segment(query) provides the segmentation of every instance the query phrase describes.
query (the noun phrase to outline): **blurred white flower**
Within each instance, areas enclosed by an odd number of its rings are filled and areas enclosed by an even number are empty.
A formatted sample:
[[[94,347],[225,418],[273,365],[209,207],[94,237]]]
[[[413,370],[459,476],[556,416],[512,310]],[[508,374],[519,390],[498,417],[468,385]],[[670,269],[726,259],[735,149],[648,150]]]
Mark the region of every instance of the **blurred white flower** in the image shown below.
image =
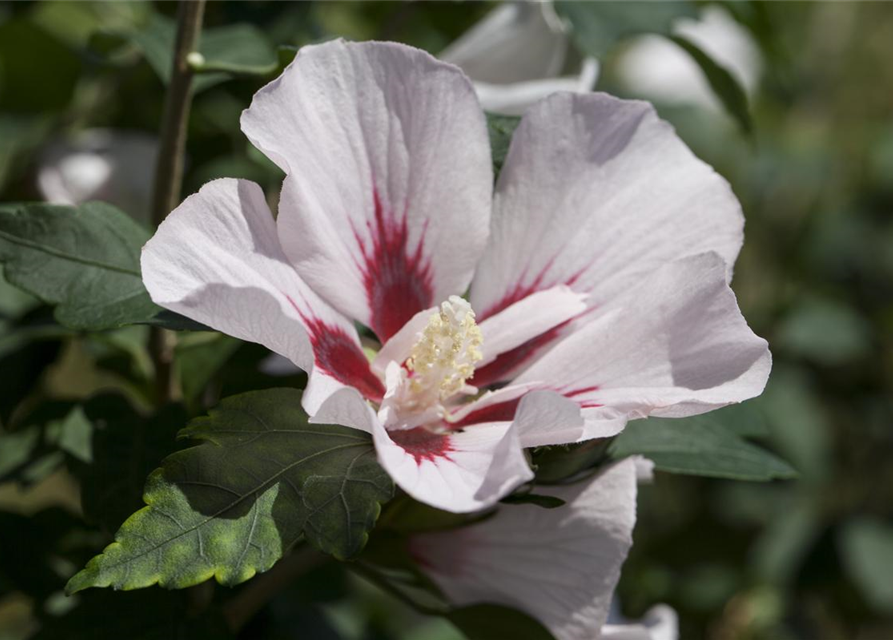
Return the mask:
[[[631,90],[645,98],[672,104],[691,104],[715,111],[723,109],[699,67],[689,55],[674,43],[663,37],[655,35],[646,35],[636,39],[620,59],[618,71],[622,79]],[[762,59],[756,44],[750,34],[723,9],[710,5],[703,10],[699,20],[683,18],[674,23],[673,33],[687,38],[729,71],[742,85],[746,93],[751,97],[756,87],[761,73]]]
[[[138,220],[148,220],[150,207],[154,168],[158,145],[155,138],[141,133],[100,129],[84,130],[70,139],[50,144],[41,154],[37,174],[37,186],[43,198],[50,203],[72,205],[91,200],[102,200],[117,206]]]
[[[674,609],[665,604],[660,604],[650,608],[640,620],[632,621],[621,619],[615,619],[615,612],[612,610],[607,623],[602,627],[600,639],[605,640],[678,640],[679,636],[678,623],[678,615]]]
[[[559,91],[568,91],[580,93],[591,91],[598,76],[598,62],[593,58],[584,58],[576,75],[560,76],[566,64],[569,45],[568,29],[548,2],[534,3],[517,2],[503,4],[494,10],[441,53],[439,58],[460,66],[472,81],[483,107],[487,111],[508,115],[520,115],[530,105],[552,93]]]

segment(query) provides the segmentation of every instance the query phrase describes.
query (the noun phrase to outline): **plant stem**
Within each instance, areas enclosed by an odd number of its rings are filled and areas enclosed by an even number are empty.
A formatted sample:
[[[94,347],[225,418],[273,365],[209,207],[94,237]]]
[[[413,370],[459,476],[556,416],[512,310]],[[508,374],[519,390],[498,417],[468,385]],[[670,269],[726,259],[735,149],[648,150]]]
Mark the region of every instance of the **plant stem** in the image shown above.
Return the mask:
[[[187,61],[187,55],[197,50],[204,10],[205,0],[181,0],[178,10],[177,29],[171,77],[166,94],[158,155],[155,170],[152,215],[153,223],[157,226],[179,202],[182,184],[185,145],[192,94],[191,90],[193,73]],[[173,351],[175,336],[172,332],[156,327],[151,327],[148,348],[155,368],[156,398],[159,404],[164,404],[177,396],[177,385],[173,368]]]
[[[325,556],[308,545],[303,545],[281,560],[268,571],[252,580],[241,592],[226,603],[223,608],[223,616],[232,633],[236,634],[274,597],[297,578],[326,560]]]

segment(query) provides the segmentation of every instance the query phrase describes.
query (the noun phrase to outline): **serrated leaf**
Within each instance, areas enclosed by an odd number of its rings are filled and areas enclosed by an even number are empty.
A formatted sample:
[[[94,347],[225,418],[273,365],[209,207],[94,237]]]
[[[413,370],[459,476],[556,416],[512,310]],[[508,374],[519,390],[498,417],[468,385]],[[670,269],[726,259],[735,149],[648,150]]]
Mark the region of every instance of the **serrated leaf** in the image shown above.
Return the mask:
[[[520,121],[520,117],[514,116],[507,116],[488,113],[486,114],[494,174],[494,178],[498,176],[504,163],[510,144],[512,136]]]
[[[572,37],[577,46],[586,54],[600,58],[619,42],[628,37],[649,33],[669,35],[674,21],[681,17],[697,17],[697,7],[693,2],[669,1],[643,3],[633,2],[594,2],[560,1],[555,3],[555,10],[570,22],[572,27]]]
[[[622,433],[616,437],[609,448],[610,455],[617,459],[637,454],[643,455],[654,462],[657,470],[683,474],[756,481],[763,481],[796,477],[796,472],[785,462],[773,454],[744,440],[730,430],[709,421],[709,417],[700,417],[685,419],[666,419],[654,418],[630,422]]]
[[[160,309],[150,299],[142,283],[139,262],[140,248],[149,238],[149,233],[115,207],[102,202],[91,202],[75,207],[44,204],[43,203],[0,205],[0,262],[5,263],[5,275],[9,282],[55,306],[55,317],[61,324],[75,329],[94,330],[116,327],[152,318]]]
[[[688,53],[700,68],[714,93],[722,103],[729,115],[736,120],[743,133],[750,135],[754,131],[748,104],[747,95],[737,79],[723,66],[690,40],[682,36],[674,35],[670,39]]]
[[[393,496],[393,482],[377,463],[370,435],[346,427],[308,424],[300,406],[300,392],[292,389],[273,389],[248,393],[226,399],[206,417],[195,420],[180,435],[207,442],[172,455],[149,477],[144,495],[147,506],[130,517],[118,531],[115,541],[68,582],[69,593],[96,586],[134,589],[156,584],[180,589],[214,577],[223,584],[235,585],[270,567],[302,537],[318,549],[344,560],[361,550],[380,511],[380,504]]]

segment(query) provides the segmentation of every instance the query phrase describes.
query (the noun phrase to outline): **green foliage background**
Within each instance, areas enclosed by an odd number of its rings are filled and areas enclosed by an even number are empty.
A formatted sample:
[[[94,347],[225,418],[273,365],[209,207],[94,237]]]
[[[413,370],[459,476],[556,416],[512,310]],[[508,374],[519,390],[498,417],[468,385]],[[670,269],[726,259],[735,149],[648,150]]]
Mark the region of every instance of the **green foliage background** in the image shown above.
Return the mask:
[[[651,604],[669,602],[681,614],[682,638],[787,640],[893,637],[893,4],[735,2],[725,6],[759,42],[766,69],[749,106],[711,61],[701,62],[729,115],[707,114],[693,107],[656,105],[698,155],[731,181],[747,216],[746,241],[733,284],[741,306],[755,332],[768,338],[776,361],[765,396],[744,406],[712,414],[689,429],[709,454],[698,457],[699,471],[671,441],[656,455],[659,469],[713,477],[659,472],[653,485],[641,489],[635,545],[623,573],[619,593],[623,614],[640,617]],[[109,543],[123,519],[141,507],[144,480],[166,455],[186,446],[173,437],[189,418],[204,414],[224,396],[272,387],[302,387],[302,376],[272,377],[259,369],[264,350],[207,332],[186,333],[178,346],[176,363],[184,383],[184,405],[167,408],[162,417],[145,418],[151,402],[151,365],[143,348],[148,330],[144,325],[85,335],[54,321],[54,309],[0,279],[0,638],[229,637],[214,607],[198,618],[191,614],[196,601],[229,597],[230,590],[164,592],[156,587],[125,594],[90,589],[71,598],[62,595],[66,581]],[[164,97],[161,76],[168,67],[174,3],[8,2],[0,4],[0,203],[39,200],[34,175],[49,144],[88,128],[122,129],[155,135]],[[243,177],[259,182],[272,194],[282,177],[250,146],[237,125],[253,93],[288,58],[291,48],[335,36],[401,40],[436,53],[493,7],[488,3],[223,2],[208,4],[203,52],[217,73],[204,74],[197,86],[188,142],[186,194],[215,177]],[[285,590],[243,630],[242,638],[445,640],[460,637],[449,621],[420,615],[334,561],[322,562]],[[582,50],[597,52],[602,62],[601,90],[637,98],[617,71],[629,34],[664,32],[669,18],[648,3],[604,4],[601,15],[585,13],[590,5],[558,6],[569,17],[583,13],[574,39]],[[751,467],[722,455],[730,437],[748,437],[790,462],[800,476],[795,481],[741,482],[733,479],[785,477],[786,467]],[[75,317],[78,327],[92,327],[93,320],[54,291],[34,292],[55,307],[55,318]],[[640,424],[614,453],[647,437],[653,421]],[[145,310],[145,300],[119,310],[122,317]],[[511,126],[495,122],[494,149]],[[130,276],[122,272],[116,285],[126,291]],[[16,214],[0,205],[0,223]],[[127,262],[128,253],[96,257]],[[6,280],[19,283],[9,262]],[[137,451],[127,444],[138,433]],[[546,469],[549,452],[538,453]]]

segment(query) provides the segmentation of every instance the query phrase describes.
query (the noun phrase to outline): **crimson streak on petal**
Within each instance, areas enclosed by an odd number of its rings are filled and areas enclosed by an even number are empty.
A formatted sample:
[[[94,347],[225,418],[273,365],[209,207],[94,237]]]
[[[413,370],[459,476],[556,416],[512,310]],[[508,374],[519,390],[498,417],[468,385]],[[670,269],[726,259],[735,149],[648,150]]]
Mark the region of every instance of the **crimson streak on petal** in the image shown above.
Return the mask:
[[[355,388],[367,398],[376,402],[380,402],[385,392],[384,384],[372,371],[367,358],[357,344],[339,327],[332,326],[315,317],[309,317],[303,313],[292,298],[286,295],[289,302],[302,318],[307,328],[314,354],[315,364],[318,369],[344,384]]]
[[[383,344],[398,331],[418,312],[431,306],[433,301],[431,264],[423,257],[424,231],[415,249],[410,251],[406,216],[399,223],[384,211],[379,195],[376,190],[373,194],[374,204],[374,217],[367,224],[373,246],[368,246],[355,231],[355,235],[362,252],[365,264],[359,265],[362,272],[371,314],[370,326]]]
[[[421,465],[424,460],[433,462],[437,458],[449,459],[449,454],[453,449],[448,435],[434,433],[422,427],[418,427],[408,430],[392,430],[387,433],[392,441],[414,457],[417,464]]]

